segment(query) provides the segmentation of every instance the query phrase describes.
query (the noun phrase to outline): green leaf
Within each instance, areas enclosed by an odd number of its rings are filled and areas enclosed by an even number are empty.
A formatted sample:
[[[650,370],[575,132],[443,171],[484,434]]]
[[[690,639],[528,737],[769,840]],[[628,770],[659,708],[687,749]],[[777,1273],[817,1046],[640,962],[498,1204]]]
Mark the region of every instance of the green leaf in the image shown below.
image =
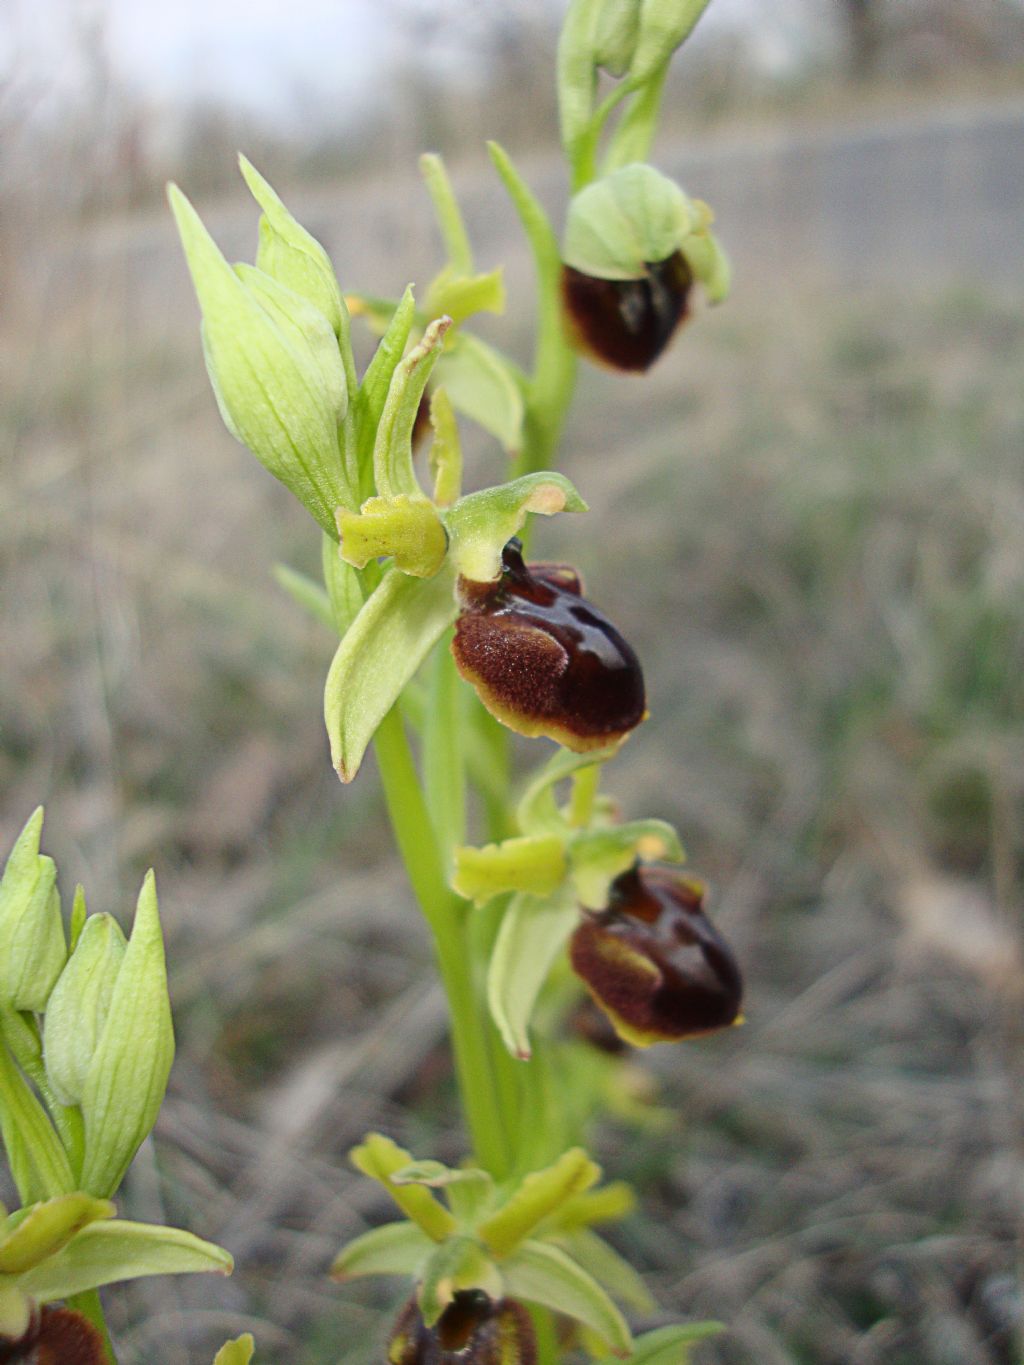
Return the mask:
[[[282,563],[273,565],[273,575],[278,585],[284,589],[294,601],[312,617],[334,630],[335,626],[335,619],[330,600],[325,589],[308,576]],[[338,550],[337,544],[325,537],[337,556]]]
[[[629,1262],[595,1232],[585,1228],[580,1228],[562,1237],[562,1243],[573,1260],[602,1285],[616,1301],[639,1313],[648,1314],[655,1310],[656,1304],[642,1278]]]
[[[551,896],[564,879],[567,869],[563,838],[556,834],[518,837],[481,847],[465,846],[456,849],[452,887],[461,896],[481,907],[498,894],[521,891],[540,898]]]
[[[600,1177],[600,1169],[582,1148],[576,1147],[566,1152],[551,1166],[526,1176],[508,1201],[478,1227],[479,1238],[499,1257],[509,1256],[524,1241],[537,1226],[571,1199],[590,1188]]]
[[[337,650],[327,677],[325,692],[325,720],[331,744],[332,760],[343,782],[354,779],[366,749],[377,728],[434,644],[453,620],[458,609],[454,597],[454,570],[445,567],[431,579],[419,579],[391,570],[363,606]]]
[[[648,819],[630,822],[605,829],[584,831],[573,837],[569,845],[569,854],[575,891],[580,904],[591,910],[602,910],[607,904],[610,882],[632,866],[638,857],[646,861],[664,860],[678,863],[684,861],[684,854],[676,831],[665,821]]]
[[[383,1275],[418,1276],[421,1267],[437,1244],[414,1222],[396,1222],[373,1228],[347,1244],[336,1257],[330,1268],[330,1276],[338,1281],[357,1277]]]
[[[627,1323],[605,1290],[564,1252],[549,1244],[528,1240],[501,1266],[507,1294],[555,1310],[584,1324],[605,1341],[615,1356],[628,1357],[633,1344]]]
[[[218,1352],[212,1365],[248,1365],[252,1358],[255,1347],[254,1339],[251,1333],[246,1333],[231,1341],[227,1342]]]
[[[452,324],[450,318],[440,316],[428,325],[421,340],[395,367],[377,429],[373,457],[374,480],[377,490],[384,498],[391,499],[401,494],[423,496],[413,469],[411,439],[417,413],[428,379],[441,352],[445,336]]]
[[[15,1063],[6,1044],[0,1039],[0,1132],[12,1176],[24,1205],[31,1205],[59,1195],[73,1192],[75,1183],[67,1155],[46,1113]]]
[[[475,582],[495,582],[501,575],[501,552],[506,543],[520,531],[530,513],[548,516],[561,512],[586,512],[587,506],[571,482],[560,473],[538,472],[464,496],[447,513],[446,522],[451,542],[450,558],[460,574]]]
[[[297,339],[294,327],[287,336],[223,257],[188,200],[173,184],[168,192],[202,312],[204,354],[215,395],[227,428],[302,502],[329,535],[335,536],[334,511],[339,504],[354,506],[356,499],[346,480],[338,437],[336,404],[324,384],[321,359]]]
[[[456,1230],[455,1220],[450,1212],[425,1188],[415,1185],[397,1185],[391,1177],[414,1163],[410,1153],[380,1133],[371,1133],[350,1154],[350,1160],[359,1171],[383,1185],[400,1209],[435,1242],[442,1242]]]
[[[27,1210],[27,1215],[0,1241],[0,1275],[19,1275],[55,1254],[86,1226],[94,1221],[113,1218],[116,1211],[113,1204],[106,1200],[97,1200],[80,1192],[75,1192],[36,1204]]]
[[[104,1198],[115,1191],[141,1143],[153,1129],[163,1098],[174,1053],[174,1039],[167,985],[165,957],[153,872],[148,872],[140,891],[132,931],[111,998],[108,1014],[90,1064],[81,1099],[86,1148],[81,1183],[86,1191]]]
[[[522,893],[514,895],[504,913],[488,968],[487,995],[490,1012],[508,1050],[515,1057],[526,1061],[531,1055],[528,1027],[537,998],[555,960],[579,920],[579,910],[569,889],[553,896],[538,896]]]
[[[525,409],[523,394],[523,376],[509,360],[481,339],[467,332],[460,332],[448,345],[438,362],[436,373],[437,382],[446,389],[455,408],[495,437],[509,454],[516,454],[522,446]]]
[[[18,1277],[18,1286],[41,1303],[61,1299],[115,1282],[153,1275],[205,1272],[230,1274],[234,1263],[228,1252],[183,1230],[152,1225],[114,1220],[109,1222],[93,1222],[81,1230],[76,1237],[52,1257]]]

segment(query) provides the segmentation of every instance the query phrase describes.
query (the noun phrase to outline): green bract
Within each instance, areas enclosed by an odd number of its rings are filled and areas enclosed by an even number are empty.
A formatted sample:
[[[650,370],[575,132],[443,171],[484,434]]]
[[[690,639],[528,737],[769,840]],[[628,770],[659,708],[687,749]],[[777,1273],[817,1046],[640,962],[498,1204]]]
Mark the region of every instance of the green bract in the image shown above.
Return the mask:
[[[67,953],[55,867],[53,860],[39,853],[44,810],[39,806],[26,824],[7,861],[0,887],[0,1006],[15,1010],[40,1011],[44,1008],[66,958]]]

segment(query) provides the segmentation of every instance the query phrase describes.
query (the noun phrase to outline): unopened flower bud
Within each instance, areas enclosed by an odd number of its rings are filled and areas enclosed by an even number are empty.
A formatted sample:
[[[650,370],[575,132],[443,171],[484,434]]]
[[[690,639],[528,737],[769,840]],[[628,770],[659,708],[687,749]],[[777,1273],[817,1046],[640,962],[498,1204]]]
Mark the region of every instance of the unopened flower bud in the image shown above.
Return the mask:
[[[535,1365],[537,1354],[535,1333],[527,1311],[519,1304],[509,1300],[493,1301],[480,1289],[459,1290],[432,1328],[426,1327],[415,1299],[410,1300],[399,1315],[389,1343],[387,1359],[390,1365]]]
[[[603,747],[626,736],[646,716],[643,675],[636,655],[614,626],[583,597],[576,572],[564,566],[524,564],[519,540],[512,539],[502,551],[502,573],[494,584],[459,579],[462,610],[457,622],[452,648],[459,673],[476,688],[482,702],[497,719],[524,736],[546,736],[577,752]]]
[[[743,981],[731,949],[704,914],[702,884],[660,868],[638,866],[615,879],[607,908],[596,914],[587,913],[570,941],[571,964],[624,1040],[640,1047],[659,1041],[676,1041],[717,1031],[740,1021]]]
[[[44,1052],[46,1069],[55,1094],[64,1105],[77,1104],[81,1100],[93,1055],[107,1019],[114,988],[126,949],[126,941],[118,923],[108,914],[95,914],[87,918],[78,942],[48,1001],[44,1023]]]
[[[31,816],[10,854],[0,885],[0,1003],[15,1010],[42,1011],[64,964],[67,953],[54,861],[39,852],[43,813],[41,806]]]

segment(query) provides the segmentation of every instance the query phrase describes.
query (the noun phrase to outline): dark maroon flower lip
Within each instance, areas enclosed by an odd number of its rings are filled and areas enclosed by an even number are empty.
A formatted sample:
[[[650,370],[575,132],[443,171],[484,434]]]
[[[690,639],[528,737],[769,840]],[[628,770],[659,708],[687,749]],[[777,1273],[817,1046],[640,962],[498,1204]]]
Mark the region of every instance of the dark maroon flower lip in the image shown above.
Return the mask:
[[[728,944],[704,913],[704,888],[700,883],[663,868],[638,865],[614,880],[606,910],[586,914],[569,942],[572,966],[625,1041],[642,1047],[658,1041],[678,1041],[719,1031],[741,1021],[743,987],[740,969]]]
[[[5,1365],[15,1365],[20,1362],[24,1365],[105,1365],[108,1359],[105,1347],[99,1332],[83,1315],[70,1309],[45,1307],[34,1313],[28,1330],[21,1339],[14,1342],[0,1338],[0,1361]]]
[[[561,272],[564,312],[573,341],[580,350],[602,364],[628,372],[646,372],[664,350],[688,312],[693,273],[680,250],[663,261],[646,264],[644,277],[630,280],[613,280],[594,277],[565,264]]]
[[[519,540],[511,540],[502,552],[503,572],[497,583],[458,582],[463,609],[457,621],[452,647],[458,670],[476,689],[484,705],[498,719],[520,734],[548,737],[578,752],[600,748],[624,738],[647,714],[643,673],[634,651],[610,621],[582,595],[578,575],[566,565],[524,565]]]
[[[511,1300],[491,1300],[481,1289],[459,1290],[432,1329],[425,1325],[415,1298],[408,1301],[396,1321],[388,1347],[388,1365],[536,1365],[537,1355],[535,1335],[529,1315],[523,1306]]]

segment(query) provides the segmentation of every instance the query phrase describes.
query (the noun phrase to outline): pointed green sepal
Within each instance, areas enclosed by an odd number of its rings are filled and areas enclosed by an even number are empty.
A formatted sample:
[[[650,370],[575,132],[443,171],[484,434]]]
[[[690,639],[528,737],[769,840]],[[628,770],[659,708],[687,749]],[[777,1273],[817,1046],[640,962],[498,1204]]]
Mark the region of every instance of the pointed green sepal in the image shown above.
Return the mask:
[[[226,1343],[218,1352],[212,1365],[249,1365],[255,1350],[255,1343],[252,1334],[246,1333]]]
[[[472,333],[461,332],[449,340],[436,368],[435,380],[447,390],[453,406],[496,438],[510,455],[517,453],[522,446],[525,405],[523,394],[524,376],[505,356]]]
[[[191,204],[174,184],[167,190],[203,316],[204,355],[218,405],[227,428],[304,504],[325,531],[335,536],[334,511],[341,504],[355,506],[356,498],[346,484],[338,438],[336,393],[323,383],[323,358],[300,341],[301,327],[290,328],[287,335],[225,260]]]
[[[501,893],[522,891],[537,897],[547,897],[555,891],[566,875],[567,865],[563,840],[555,834],[514,838],[481,847],[465,846],[455,849],[452,887],[458,894],[480,906]]]
[[[523,893],[514,896],[503,914],[499,931],[488,967],[487,992],[489,1010],[507,1048],[514,1057],[524,1060],[530,1059],[529,1024],[537,998],[554,962],[579,920],[579,911],[571,892],[553,896],[535,896]]]
[[[430,421],[433,432],[433,439],[429,453],[429,466],[434,485],[432,499],[438,506],[447,507],[457,500],[461,493],[463,460],[461,445],[456,416],[447,390],[440,386],[431,394],[430,407]]]
[[[666,822],[655,819],[646,819],[596,830],[588,830],[573,837],[568,847],[573,882],[579,902],[588,909],[600,910],[607,906],[609,885],[619,875],[630,868],[638,858],[645,861],[663,860],[681,864],[685,856],[676,831]]]
[[[242,174],[250,190],[263,212],[260,220],[257,264],[260,269],[312,303],[327,320],[336,336],[347,330],[347,313],[332,265],[324,248],[293,216],[270,185],[245,157],[240,155],[239,163]]]
[[[607,1292],[565,1252],[550,1244],[527,1240],[501,1266],[507,1294],[556,1311],[582,1323],[602,1339],[615,1356],[625,1358],[629,1356],[633,1343],[627,1323]]]
[[[48,1002],[44,1020],[43,1039],[46,1070],[55,1095],[62,1105],[76,1105],[81,1100],[91,1062],[108,1016],[115,985],[126,951],[126,941],[117,921],[107,914],[95,914],[87,919],[75,949],[65,966]]]
[[[211,1272],[226,1275],[231,1273],[234,1261],[228,1252],[183,1230],[116,1220],[91,1222],[55,1255],[19,1276],[18,1286],[41,1303],[62,1299],[115,1282],[154,1275]]]
[[[590,1188],[600,1177],[600,1169],[582,1148],[573,1148],[566,1152],[552,1165],[540,1171],[527,1175],[508,1201],[478,1226],[479,1237],[498,1259],[510,1256],[530,1235],[536,1227],[571,1199]]]
[[[56,868],[52,859],[39,853],[44,808],[39,807],[27,821],[8,858],[0,885],[0,1004],[15,1010],[42,1011],[62,969],[67,953],[59,895],[56,884]]]
[[[140,1144],[153,1129],[163,1098],[175,1049],[163,944],[153,872],[148,872],[140,892],[132,930],[110,999],[106,1019],[90,1062],[80,1102],[85,1125],[85,1156],[80,1184],[88,1192],[104,1198],[115,1191]]]
[[[337,521],[340,538],[340,553],[345,562],[358,569],[363,569],[371,559],[390,556],[399,570],[414,577],[429,578],[438,572],[445,558],[448,543],[446,531],[434,505],[421,495],[400,494],[392,498],[374,497],[364,502],[358,514],[339,509]]]
[[[699,226],[684,239],[680,248],[695,278],[703,285],[708,301],[713,304],[719,303],[727,297],[731,284],[731,267],[726,253],[710,229],[711,213],[700,201],[694,201],[696,209],[706,215],[706,224]]]
[[[0,1242],[0,1276],[22,1275],[58,1252],[86,1226],[95,1221],[113,1218],[116,1212],[114,1205],[106,1200],[98,1200],[80,1192],[73,1192],[32,1206],[14,1228],[6,1231]]]
[[[336,1257],[330,1268],[330,1277],[339,1281],[360,1277],[383,1275],[417,1277],[437,1243],[414,1222],[395,1222],[374,1228],[349,1242]]]
[[[636,1196],[631,1186],[623,1181],[613,1181],[575,1196],[560,1208],[552,1221],[552,1225],[563,1231],[570,1231],[600,1223],[619,1221],[633,1212],[636,1206]]]
[[[350,1154],[350,1160],[359,1171],[382,1184],[405,1215],[421,1228],[424,1233],[435,1242],[442,1242],[456,1231],[456,1223],[451,1213],[425,1188],[419,1185],[398,1185],[390,1177],[413,1164],[413,1157],[389,1138],[377,1133],[371,1133]]]
[[[588,507],[570,481],[560,474],[545,471],[523,476],[508,483],[469,494],[458,501],[446,515],[451,545],[450,557],[461,576],[477,582],[497,581],[502,568],[501,552],[506,543],[520,531],[530,513],[548,516],[561,512],[584,512]]]
[[[422,495],[412,464],[412,435],[419,404],[452,322],[449,317],[439,317],[428,325],[421,341],[395,367],[376,433],[373,458],[374,477],[377,490],[385,498],[393,498],[400,494]]]
[[[344,783],[354,779],[373,734],[425,657],[455,617],[454,574],[446,566],[431,579],[419,579],[391,570],[366,602],[340,644],[330,668],[325,687],[325,718],[334,765]]]

